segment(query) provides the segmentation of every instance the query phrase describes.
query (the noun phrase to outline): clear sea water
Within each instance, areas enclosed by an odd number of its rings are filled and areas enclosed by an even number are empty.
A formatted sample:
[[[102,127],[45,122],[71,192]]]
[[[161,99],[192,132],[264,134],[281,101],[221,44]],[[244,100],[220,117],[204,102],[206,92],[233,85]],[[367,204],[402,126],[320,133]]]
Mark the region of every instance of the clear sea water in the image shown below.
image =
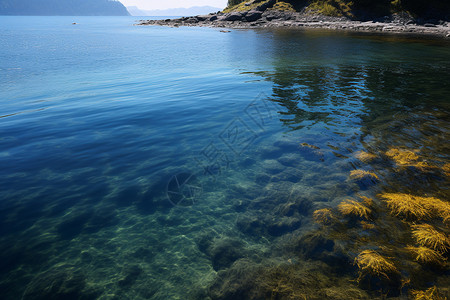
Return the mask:
[[[342,200],[360,195],[376,198],[381,191],[394,191],[449,199],[448,178],[437,171],[425,174],[412,167],[400,170],[383,154],[392,147],[411,150],[439,170],[449,163],[450,107],[450,42],[439,39],[373,35],[314,30],[233,30],[224,33],[217,28],[135,26],[133,17],[1,17],[0,22],[0,295],[1,299],[298,299],[310,289],[311,299],[350,299],[343,291],[354,291],[352,298],[376,297],[376,292],[351,280],[357,277],[353,250],[332,250],[326,259],[318,255],[321,246],[305,244],[303,237],[318,228],[312,220],[313,210],[326,207],[335,208]],[[288,273],[312,277],[299,295],[270,285]],[[445,289],[449,271],[428,271],[426,280]],[[357,168],[376,173],[378,180],[352,181],[348,174]],[[359,150],[376,154],[375,163],[363,163],[354,156]],[[279,277],[264,277],[268,284],[251,281],[270,268],[277,268]]]

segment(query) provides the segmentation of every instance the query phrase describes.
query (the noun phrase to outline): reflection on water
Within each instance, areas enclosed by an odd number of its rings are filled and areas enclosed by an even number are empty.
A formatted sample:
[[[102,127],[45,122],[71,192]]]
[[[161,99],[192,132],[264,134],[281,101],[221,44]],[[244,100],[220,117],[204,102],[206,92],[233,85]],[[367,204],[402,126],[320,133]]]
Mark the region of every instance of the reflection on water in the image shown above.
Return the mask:
[[[448,268],[449,238],[449,169],[450,51],[446,42],[426,42],[314,31],[237,31],[216,37],[211,29],[129,29],[128,34],[155,34],[162,30],[185,42],[187,65],[203,54],[202,66],[218,65],[215,80],[197,70],[185,70],[184,76],[175,71],[156,79],[144,70],[120,70],[131,78],[137,71],[140,82],[126,81],[123,76],[109,78],[111,82],[125,81],[122,86],[99,82],[88,91],[73,88],[72,95],[37,117],[6,116],[1,123],[0,151],[2,187],[0,209],[0,285],[5,299],[361,299],[431,295],[449,296]],[[204,35],[228,48],[230,58],[212,54],[210,46],[189,42],[189,38],[200,39]],[[168,55],[178,64],[184,60],[152,48],[157,65]],[[118,91],[125,100],[105,101]]]
[[[275,70],[271,73],[259,74],[274,83],[272,100],[285,109],[280,112],[280,121],[291,130],[307,130],[304,137],[310,137],[312,131],[319,130],[313,136],[314,146],[304,143],[299,145],[297,152],[305,148],[317,154],[331,152],[345,164],[326,159],[330,172],[344,172],[346,163],[348,172],[344,189],[347,194],[316,205],[314,215],[319,227],[297,239],[294,234],[285,245],[298,245],[302,258],[326,263],[321,272],[330,272],[336,276],[355,276],[356,285],[341,283],[334,284],[333,299],[366,298],[377,296],[397,297],[408,294],[412,297],[428,297],[432,299],[448,294],[448,265],[446,261],[450,244],[448,223],[450,214],[448,169],[449,157],[449,81],[448,64],[441,59],[439,64],[432,63],[436,58],[426,59],[421,53],[417,56],[407,52],[381,56],[375,61],[369,56],[363,60],[347,61],[335,60],[334,64],[324,65],[310,64],[302,51],[292,53],[281,45],[279,58],[275,56]],[[303,272],[304,267],[288,266],[289,272],[275,271],[271,267],[256,271],[270,274],[261,276],[265,284],[255,283],[258,290],[265,290],[277,299],[307,298],[316,299],[330,298],[326,291],[321,295],[304,287],[305,279],[296,277]],[[320,283],[308,283],[320,289],[321,274],[307,273]],[[359,290],[354,290],[356,286],[372,294],[368,295]],[[229,271],[231,279],[236,275]],[[358,184],[353,187],[348,181]],[[339,190],[336,186],[329,189]],[[220,294],[219,298],[228,298]]]

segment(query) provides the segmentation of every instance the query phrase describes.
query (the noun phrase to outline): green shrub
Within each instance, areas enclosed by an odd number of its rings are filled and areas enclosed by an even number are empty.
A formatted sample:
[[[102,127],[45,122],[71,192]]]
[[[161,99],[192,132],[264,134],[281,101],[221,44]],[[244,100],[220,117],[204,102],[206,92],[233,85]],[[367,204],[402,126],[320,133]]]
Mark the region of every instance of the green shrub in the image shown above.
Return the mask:
[[[450,20],[450,0],[281,0],[276,3],[272,9],[283,10],[290,10],[301,11],[306,8],[309,11],[331,16],[346,16],[352,18],[373,18],[380,17],[404,11],[416,17],[431,18]],[[262,1],[246,6],[245,4],[252,0],[228,0],[228,6],[223,12],[242,11],[253,9],[266,1]]]
[[[236,5],[245,1],[246,0],[228,0],[228,7]]]
[[[284,11],[295,11],[295,10],[292,4],[282,1],[277,1],[277,2],[271,9],[275,10]]]

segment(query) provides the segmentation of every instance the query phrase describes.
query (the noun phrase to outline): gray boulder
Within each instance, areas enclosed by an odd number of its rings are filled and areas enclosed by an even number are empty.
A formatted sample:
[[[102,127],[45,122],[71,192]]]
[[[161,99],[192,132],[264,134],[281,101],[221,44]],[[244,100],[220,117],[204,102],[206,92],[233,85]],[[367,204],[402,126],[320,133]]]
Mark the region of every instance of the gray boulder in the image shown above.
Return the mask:
[[[194,24],[199,22],[199,20],[195,17],[191,17],[189,18],[183,22],[190,24]]]
[[[290,20],[295,18],[293,14],[289,12],[275,11],[267,11],[265,12],[264,12],[263,16],[266,20],[271,21],[275,19],[277,20],[284,21]]]
[[[204,21],[211,17],[212,16],[206,15],[200,15],[196,16],[197,20],[200,21]]]
[[[238,21],[243,20],[244,16],[244,14],[238,12],[234,12],[232,13],[226,14],[223,19],[225,21]]]
[[[262,16],[262,12],[260,11],[250,11],[246,14],[245,19],[248,22],[252,22],[257,20],[261,18]]]

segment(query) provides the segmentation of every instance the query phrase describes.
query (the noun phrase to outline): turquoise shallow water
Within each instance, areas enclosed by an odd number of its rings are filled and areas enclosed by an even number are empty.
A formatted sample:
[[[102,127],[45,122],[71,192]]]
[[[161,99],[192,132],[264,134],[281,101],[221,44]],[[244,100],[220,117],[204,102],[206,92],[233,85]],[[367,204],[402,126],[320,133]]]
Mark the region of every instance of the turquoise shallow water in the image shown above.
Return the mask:
[[[448,202],[448,179],[442,171],[449,162],[450,48],[448,41],[319,31],[279,30],[234,30],[227,34],[211,28],[173,28],[133,26],[133,17],[0,17],[0,255],[0,284],[3,299],[300,299],[312,291],[310,299],[358,299],[376,297],[376,289],[350,282],[358,274],[352,262],[357,253],[344,242],[318,241],[303,238],[316,229],[312,218],[314,209],[336,207],[342,200],[359,195],[374,197],[384,191],[436,196]],[[399,169],[385,154],[391,147],[412,150],[436,169],[425,173],[412,166]],[[449,273],[427,269],[425,281],[445,287]],[[376,173],[378,179],[352,180],[348,174],[357,168]],[[358,151],[371,152],[378,157],[373,164],[356,159]],[[298,287],[283,281],[291,273],[307,282]],[[400,293],[391,287],[389,296],[400,297]],[[402,246],[412,241],[397,238]]]

